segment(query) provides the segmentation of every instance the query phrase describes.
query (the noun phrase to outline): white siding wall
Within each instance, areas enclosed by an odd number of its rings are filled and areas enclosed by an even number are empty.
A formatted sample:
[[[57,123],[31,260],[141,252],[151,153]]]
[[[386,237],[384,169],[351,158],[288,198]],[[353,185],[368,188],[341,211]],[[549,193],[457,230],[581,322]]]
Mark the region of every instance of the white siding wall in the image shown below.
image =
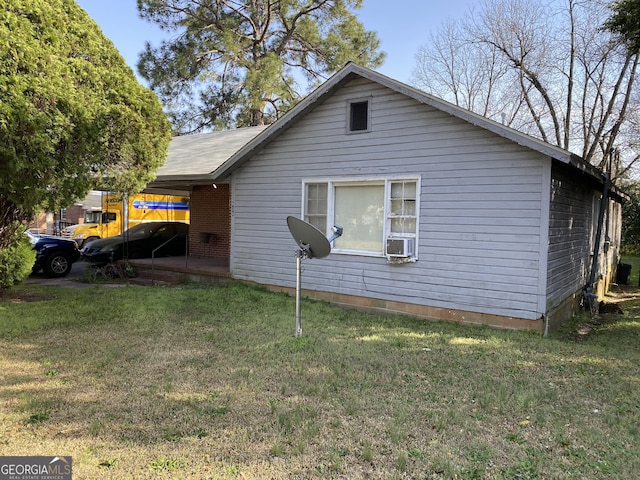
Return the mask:
[[[540,285],[540,264],[541,228],[546,232],[546,223],[541,222],[540,208],[548,203],[548,188],[542,187],[548,165],[539,154],[373,83],[359,79],[341,89],[258,155],[234,173],[232,188],[233,217],[231,255],[231,270],[234,277],[266,284],[295,287],[295,244],[288,231],[285,220],[288,215],[301,216],[302,180],[387,175],[421,175],[418,262],[391,266],[384,258],[332,254],[324,259],[304,260],[303,288],[528,319],[540,319],[539,292],[545,289],[546,276]],[[346,101],[370,95],[372,99],[371,133],[345,135]]]

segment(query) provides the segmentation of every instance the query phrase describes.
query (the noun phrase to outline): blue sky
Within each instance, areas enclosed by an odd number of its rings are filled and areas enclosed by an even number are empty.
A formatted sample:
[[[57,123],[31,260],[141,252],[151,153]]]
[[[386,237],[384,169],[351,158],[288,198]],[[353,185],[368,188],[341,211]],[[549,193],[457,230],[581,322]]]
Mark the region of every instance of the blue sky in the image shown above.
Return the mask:
[[[358,17],[367,29],[376,31],[382,43],[382,50],[387,53],[387,61],[377,71],[408,84],[415,63],[414,57],[419,47],[425,43],[430,32],[438,29],[446,19],[460,19],[476,0],[364,0],[362,9],[357,12]],[[154,45],[158,45],[165,35],[156,26],[140,19],[137,12],[136,0],[75,0],[100,26],[103,32],[116,46],[134,72],[139,53],[143,50],[145,42],[149,41]]]

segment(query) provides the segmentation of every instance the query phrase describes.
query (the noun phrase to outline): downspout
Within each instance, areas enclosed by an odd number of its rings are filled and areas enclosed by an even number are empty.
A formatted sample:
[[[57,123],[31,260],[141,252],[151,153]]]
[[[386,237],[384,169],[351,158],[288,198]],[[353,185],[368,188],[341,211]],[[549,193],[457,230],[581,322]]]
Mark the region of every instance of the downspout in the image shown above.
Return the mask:
[[[610,187],[610,173],[608,172],[603,176],[605,177],[604,181],[603,192],[599,211],[597,228],[591,268],[588,282],[583,291],[583,295],[589,307],[591,312],[595,312],[595,308],[597,296],[593,291],[598,265],[600,246],[605,213],[608,203],[608,199]]]

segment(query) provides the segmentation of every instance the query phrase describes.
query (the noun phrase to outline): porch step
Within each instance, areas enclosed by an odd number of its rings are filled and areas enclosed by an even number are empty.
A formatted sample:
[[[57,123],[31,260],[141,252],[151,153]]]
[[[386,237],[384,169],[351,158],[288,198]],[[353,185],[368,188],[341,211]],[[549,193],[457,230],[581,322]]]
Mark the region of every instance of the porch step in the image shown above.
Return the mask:
[[[148,268],[140,267],[136,267],[135,269],[137,276],[136,278],[132,279],[131,283],[142,285],[177,285],[186,279],[186,274],[182,272],[177,272],[165,270],[157,270],[159,269],[152,270]]]
[[[224,259],[190,257],[186,259],[183,257],[164,257],[156,260],[155,266],[152,270],[152,259],[132,259],[127,262],[137,275],[137,279],[132,279],[131,283],[142,285],[150,285],[153,276],[153,284],[175,285],[185,281],[197,284],[222,285],[229,283],[232,277],[229,271],[228,260]]]
[[[146,286],[173,286],[174,284],[149,278],[137,277],[129,279],[129,284],[133,285]]]

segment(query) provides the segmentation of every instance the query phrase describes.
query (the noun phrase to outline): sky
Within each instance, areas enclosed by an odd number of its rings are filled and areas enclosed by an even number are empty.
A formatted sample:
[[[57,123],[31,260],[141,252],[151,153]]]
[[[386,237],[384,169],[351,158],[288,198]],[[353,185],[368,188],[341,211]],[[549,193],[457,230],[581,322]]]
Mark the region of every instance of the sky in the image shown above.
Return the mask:
[[[425,44],[430,33],[437,30],[448,19],[454,20],[462,17],[477,0],[364,0],[362,9],[358,10],[356,14],[367,30],[375,30],[381,42],[381,49],[387,53],[386,62],[376,71],[405,83],[410,83],[411,73],[415,65],[415,56],[419,47]],[[135,72],[138,57],[147,41],[156,46],[167,36],[154,25],[141,19],[138,14],[135,0],[75,0],[101,28],[104,34],[112,41],[127,63]]]

